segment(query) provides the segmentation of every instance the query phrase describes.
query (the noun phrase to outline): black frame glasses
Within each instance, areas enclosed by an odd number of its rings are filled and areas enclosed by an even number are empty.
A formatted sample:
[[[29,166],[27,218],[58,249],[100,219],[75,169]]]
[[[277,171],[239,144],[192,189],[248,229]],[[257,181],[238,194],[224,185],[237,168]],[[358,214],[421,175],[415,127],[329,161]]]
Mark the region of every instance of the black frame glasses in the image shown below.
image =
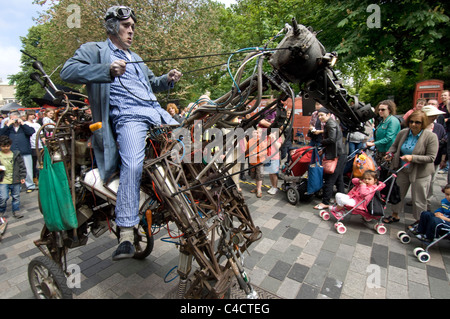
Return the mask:
[[[409,125],[410,124],[422,125],[422,121],[409,121]]]

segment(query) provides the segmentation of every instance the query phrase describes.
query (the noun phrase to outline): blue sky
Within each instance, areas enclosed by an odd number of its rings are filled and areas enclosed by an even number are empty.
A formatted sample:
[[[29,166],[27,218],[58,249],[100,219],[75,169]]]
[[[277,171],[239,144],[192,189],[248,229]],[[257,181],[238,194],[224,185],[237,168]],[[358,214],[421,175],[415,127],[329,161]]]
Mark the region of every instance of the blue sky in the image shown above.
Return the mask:
[[[28,33],[28,29],[37,23],[32,19],[38,17],[40,12],[45,11],[42,7],[33,3],[33,0],[2,0],[2,17],[0,20],[0,75],[1,83],[7,82],[7,75],[14,74],[20,72],[21,44],[20,37],[25,37]],[[231,3],[235,3],[235,0],[218,0],[227,5]]]
[[[16,73],[20,71],[21,44],[20,37],[26,36],[30,27],[36,24],[36,22],[32,20],[40,15],[37,13],[43,11],[42,7],[38,5],[32,4],[33,0],[10,0],[8,1],[3,1],[2,10],[2,17],[0,21],[0,76],[3,82],[7,82],[7,75]]]

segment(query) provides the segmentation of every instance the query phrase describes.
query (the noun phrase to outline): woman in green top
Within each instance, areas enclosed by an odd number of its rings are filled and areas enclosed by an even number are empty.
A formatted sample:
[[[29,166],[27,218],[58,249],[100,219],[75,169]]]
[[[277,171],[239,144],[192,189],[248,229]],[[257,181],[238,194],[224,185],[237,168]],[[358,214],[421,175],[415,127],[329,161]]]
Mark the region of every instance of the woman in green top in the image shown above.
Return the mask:
[[[376,160],[379,164],[383,159],[386,153],[390,147],[394,142],[397,135],[401,129],[400,121],[395,117],[396,111],[396,104],[391,100],[385,100],[380,102],[376,108],[376,113],[378,113],[381,118],[381,120],[375,131],[375,138],[374,142],[367,142],[366,144],[368,147],[375,146],[376,150]]]

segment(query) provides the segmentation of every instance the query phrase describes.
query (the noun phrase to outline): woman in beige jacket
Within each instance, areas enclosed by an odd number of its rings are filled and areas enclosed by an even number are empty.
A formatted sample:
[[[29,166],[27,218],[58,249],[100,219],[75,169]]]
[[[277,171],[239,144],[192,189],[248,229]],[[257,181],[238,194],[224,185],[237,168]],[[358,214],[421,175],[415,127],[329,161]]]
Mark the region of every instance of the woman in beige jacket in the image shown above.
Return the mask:
[[[428,124],[427,115],[422,111],[414,111],[407,120],[407,128],[400,131],[385,157],[386,161],[391,161],[391,169],[397,170],[406,163],[411,163],[398,173],[397,182],[400,189],[400,194],[401,200],[398,204],[392,205],[392,215],[384,220],[385,224],[399,221],[399,213],[402,213],[404,208],[404,199],[411,186],[412,206],[412,211],[414,219],[418,221],[422,212],[427,210],[427,196],[431,177],[434,171],[434,161],[437,155],[439,145],[437,137],[432,131],[426,129]]]

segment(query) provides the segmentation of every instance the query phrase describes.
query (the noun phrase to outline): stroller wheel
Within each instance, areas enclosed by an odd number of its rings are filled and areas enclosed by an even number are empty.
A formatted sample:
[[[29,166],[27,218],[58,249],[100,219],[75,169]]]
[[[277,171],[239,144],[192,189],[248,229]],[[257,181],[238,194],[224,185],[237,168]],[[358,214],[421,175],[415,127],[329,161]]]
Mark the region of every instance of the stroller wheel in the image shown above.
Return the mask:
[[[399,236],[399,234],[397,235],[400,240],[403,244],[408,244],[411,240],[410,236],[408,234],[403,231]]]
[[[345,233],[347,229],[345,225],[343,223],[339,222],[336,222],[334,226],[336,230],[339,234],[343,234]]]
[[[423,263],[427,263],[430,259],[430,257],[429,253],[425,251],[421,251],[418,255],[418,257],[417,255],[419,261]]]
[[[321,210],[319,213],[319,215],[322,219],[326,221],[330,219],[330,214],[325,210]]]
[[[406,232],[404,231],[399,231],[397,234],[397,238],[400,239],[402,238],[400,237],[404,234],[406,234]]]
[[[382,224],[376,224],[374,227],[374,228],[377,232],[378,234],[382,235],[386,233],[387,231],[386,227]]]
[[[297,189],[292,187],[289,187],[286,192],[286,196],[287,200],[290,204],[295,205],[297,204],[300,198],[300,197],[299,193]]]
[[[420,253],[424,251],[424,249],[420,247],[416,247],[413,251],[414,254],[417,258],[419,254]]]

